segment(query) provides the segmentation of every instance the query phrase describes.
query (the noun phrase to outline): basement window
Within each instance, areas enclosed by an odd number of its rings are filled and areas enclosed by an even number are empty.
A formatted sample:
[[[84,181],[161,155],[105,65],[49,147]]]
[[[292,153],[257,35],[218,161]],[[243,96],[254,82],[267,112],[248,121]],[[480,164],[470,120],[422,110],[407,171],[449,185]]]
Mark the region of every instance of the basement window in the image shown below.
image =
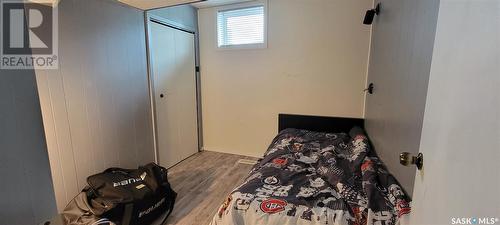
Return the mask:
[[[219,10],[217,13],[217,30],[218,48],[266,48],[266,30],[265,32],[266,24],[265,9],[264,5],[255,5],[253,6],[249,6],[242,8],[234,8]]]

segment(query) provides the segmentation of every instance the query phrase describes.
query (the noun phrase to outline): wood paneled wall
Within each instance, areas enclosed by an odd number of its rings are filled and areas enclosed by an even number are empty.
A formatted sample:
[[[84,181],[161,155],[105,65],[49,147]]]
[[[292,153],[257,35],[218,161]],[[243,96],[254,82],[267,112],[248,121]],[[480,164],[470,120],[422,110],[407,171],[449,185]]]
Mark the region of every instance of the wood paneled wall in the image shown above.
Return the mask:
[[[132,167],[154,161],[153,135],[147,72],[144,15],[143,11],[109,0],[62,0],[59,5],[59,54],[60,66],[58,70],[40,70],[36,72],[48,149],[58,209],[62,210],[65,206],[86,184],[86,177],[112,166]]]
[[[0,70],[0,175],[1,179],[0,192],[2,196],[0,203],[0,225],[29,225],[38,224],[52,217],[56,212],[56,207],[49,164],[40,111],[40,107],[36,89],[35,75],[33,70]]]

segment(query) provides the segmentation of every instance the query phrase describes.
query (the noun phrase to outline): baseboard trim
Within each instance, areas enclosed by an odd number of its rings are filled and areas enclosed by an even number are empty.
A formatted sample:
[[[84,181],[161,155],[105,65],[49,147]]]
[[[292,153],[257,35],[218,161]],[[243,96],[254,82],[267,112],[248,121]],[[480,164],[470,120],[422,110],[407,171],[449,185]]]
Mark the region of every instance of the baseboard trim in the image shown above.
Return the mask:
[[[204,147],[202,147],[201,151],[206,151],[222,153],[237,155],[251,157],[259,159],[263,158],[262,157],[262,155],[245,154],[243,152],[243,154],[238,152],[238,153],[233,152],[235,151],[228,151],[217,149],[211,149]]]

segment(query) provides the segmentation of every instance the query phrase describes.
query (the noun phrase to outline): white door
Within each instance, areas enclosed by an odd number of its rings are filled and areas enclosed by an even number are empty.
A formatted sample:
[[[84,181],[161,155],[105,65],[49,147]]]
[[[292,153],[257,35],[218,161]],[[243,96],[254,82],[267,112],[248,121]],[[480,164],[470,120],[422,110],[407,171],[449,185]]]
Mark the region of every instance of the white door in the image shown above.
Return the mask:
[[[420,148],[424,156],[423,171],[417,171],[414,189],[411,219],[411,224],[500,224],[500,73],[500,1],[496,0],[467,1],[441,0],[427,98]]]
[[[195,70],[195,59],[194,34],[183,31],[153,22],[149,22],[150,30],[150,48],[154,95],[157,136],[158,161],[160,165],[168,168],[188,157],[198,152],[197,111]]]

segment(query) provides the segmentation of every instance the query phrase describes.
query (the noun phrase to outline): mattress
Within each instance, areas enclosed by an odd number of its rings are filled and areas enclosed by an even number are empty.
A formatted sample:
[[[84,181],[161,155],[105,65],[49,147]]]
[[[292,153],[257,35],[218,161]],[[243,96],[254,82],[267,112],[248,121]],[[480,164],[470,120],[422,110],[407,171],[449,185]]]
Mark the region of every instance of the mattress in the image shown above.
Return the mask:
[[[367,138],[362,129],[354,127],[349,134],[343,133],[322,133],[296,129],[287,129],[280,132],[274,139],[262,159],[253,167],[245,181],[228,196],[212,220],[211,225],[255,225],[259,224],[276,225],[316,224],[351,225],[371,224],[379,225],[406,223],[410,212],[410,199],[395,179],[386,169],[382,162],[372,151]]]

